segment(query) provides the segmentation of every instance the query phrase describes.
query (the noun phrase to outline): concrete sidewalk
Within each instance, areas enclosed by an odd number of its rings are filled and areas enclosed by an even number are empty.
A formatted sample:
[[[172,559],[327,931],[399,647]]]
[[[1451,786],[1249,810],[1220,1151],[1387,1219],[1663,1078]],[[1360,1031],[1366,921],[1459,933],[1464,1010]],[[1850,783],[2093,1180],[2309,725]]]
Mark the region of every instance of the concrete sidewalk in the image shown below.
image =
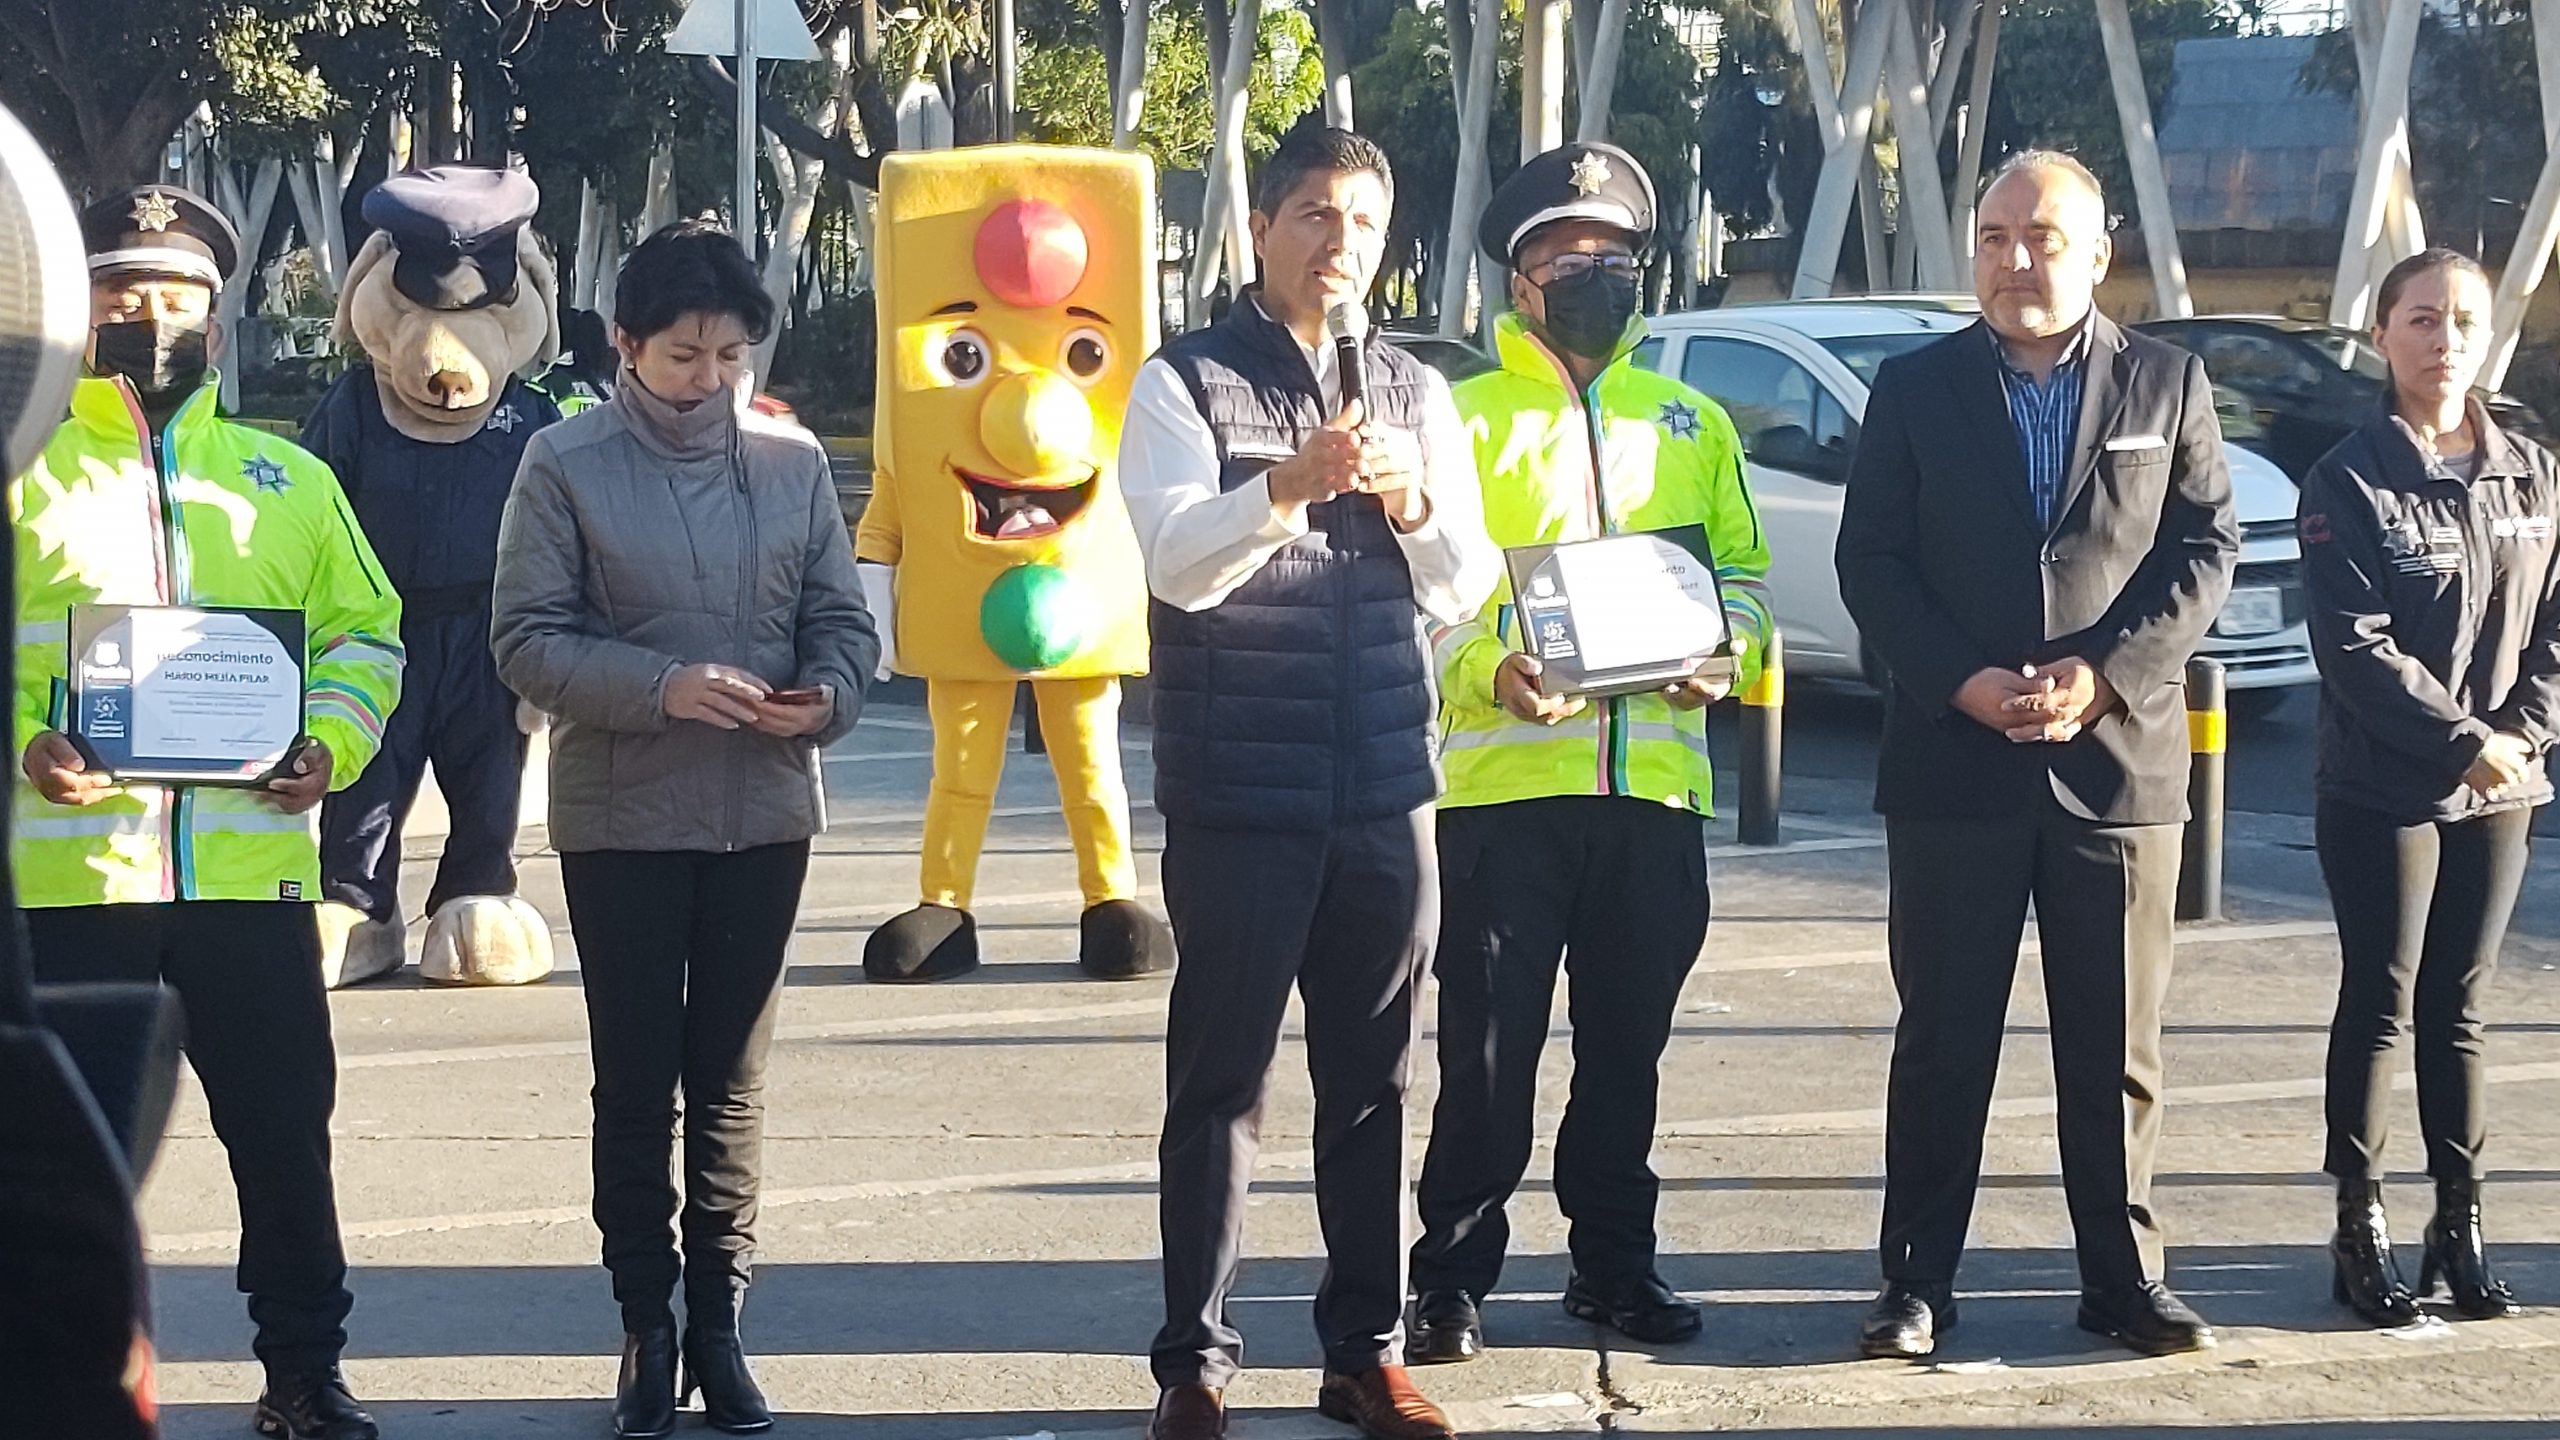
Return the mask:
[[[1850,1341],[1875,1282],[1882,1087],[1895,1004],[1884,962],[1883,842],[1853,786],[1794,793],[1787,846],[1744,851],[1718,826],[1715,928],[1683,998],[1658,1127],[1665,1273],[1710,1306],[1700,1340],[1648,1354],[1562,1315],[1563,1235],[1540,1156],[1515,1210],[1515,1259],[1485,1314],[1493,1353],[1476,1364],[1417,1373],[1469,1434],[1720,1431],[1909,1437],[2030,1428],[2109,1436],[2209,1430],[2256,1440],[2560,1436],[2560,1314],[2383,1336],[2353,1329],[2327,1296],[2319,1075],[2335,975],[2334,941],[2297,825],[2235,816],[2234,918],[2184,932],[2168,1021],[2172,1093],[2158,1187],[2179,1286],[2226,1335],[2209,1356],[2140,1360],[2071,1328],[2075,1282],[2055,1159],[2043,1008],[2032,962],[2020,980],[1958,1330],[1935,1367],[1855,1361]],[[980,893],[988,967],[964,982],[922,989],[865,986],[859,948],[872,925],[912,903],[929,734],[894,692],[826,762],[837,813],[812,870],[771,1080],[762,1266],[748,1313],[748,1342],[791,1435],[816,1440],[981,1440],[1037,1434],[1136,1437],[1154,1392],[1141,1355],[1158,1317],[1154,1181],[1164,984],[1098,985],[1075,971],[1075,875],[1045,764],[1016,755],[1001,793]],[[340,1185],[358,1298],[349,1373],[394,1440],[603,1435],[619,1330],[587,1217],[587,1043],[573,958],[551,983],[515,992],[439,992],[404,978],[338,996]],[[2560,1293],[2560,889],[2545,857],[2493,999],[2491,1232],[2506,1276],[2529,1304]],[[168,1434],[181,1440],[242,1434],[258,1381],[231,1276],[235,1223],[222,1153],[192,1092],[145,1199],[158,1275]],[[1269,1112],[1239,1299],[1254,1366],[1232,1391],[1239,1440],[1348,1435],[1310,1411],[1319,1359],[1306,1312],[1321,1263],[1309,1183],[1309,1104],[1294,1017]],[[528,829],[527,894],[559,918],[558,871]],[[2428,1197],[2415,1177],[2392,1191],[2402,1236],[2414,1243]],[[1567,1046],[1553,1045],[1541,1094],[1549,1133],[1566,1091]],[[1417,1161],[1437,1067],[1424,1058],[1412,1108]],[[1145,810],[1137,820],[1150,886],[1161,825]],[[1128,740],[1133,792],[1148,793],[1143,734]],[[2418,1173],[2413,1105],[2393,1153]],[[411,897],[422,896],[432,839],[419,840]]]

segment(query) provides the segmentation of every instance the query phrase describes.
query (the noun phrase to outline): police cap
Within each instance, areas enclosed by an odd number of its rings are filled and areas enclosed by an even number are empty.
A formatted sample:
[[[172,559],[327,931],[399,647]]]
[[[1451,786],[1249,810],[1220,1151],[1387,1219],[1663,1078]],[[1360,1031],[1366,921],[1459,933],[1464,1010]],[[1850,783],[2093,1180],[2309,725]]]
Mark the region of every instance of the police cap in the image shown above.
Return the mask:
[[[364,220],[390,235],[397,254],[392,270],[393,286],[411,301],[428,308],[450,310],[474,309],[512,299],[516,286],[518,233],[539,207],[539,191],[523,172],[459,165],[441,165],[394,175],[369,192],[361,206]]]
[[[1628,231],[1640,250],[1650,244],[1656,228],[1656,198],[1652,180],[1629,152],[1608,143],[1572,143],[1546,152],[1521,165],[1496,191],[1480,217],[1478,243],[1488,257],[1510,265],[1528,236],[1545,225],[1566,220],[1593,220]]]
[[[239,261],[240,239],[233,225],[217,208],[193,192],[177,186],[154,184],[117,192],[88,206],[81,214],[81,226],[91,274],[144,273],[194,280],[218,290]]]

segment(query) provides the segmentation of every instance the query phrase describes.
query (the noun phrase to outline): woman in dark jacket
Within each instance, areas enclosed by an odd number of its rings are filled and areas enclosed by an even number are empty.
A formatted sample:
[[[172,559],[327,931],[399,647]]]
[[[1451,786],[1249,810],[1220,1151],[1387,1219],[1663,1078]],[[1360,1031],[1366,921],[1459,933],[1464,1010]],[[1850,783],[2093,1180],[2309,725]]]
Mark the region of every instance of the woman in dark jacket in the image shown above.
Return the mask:
[[[2555,463],[2544,449],[2496,428],[2470,391],[2489,351],[2491,290],[2476,261],[2437,248],[2401,261],[2382,282],[2374,338],[2392,373],[2385,406],[2305,475],[2299,507],[2311,636],[2322,679],[2317,772],[2316,845],[2335,911],[2344,967],[2327,1061],[2327,1171],[2338,1180],[2338,1228],[2331,1244],[2337,1299],[2377,1325],[2409,1324],[2441,1275],[2459,1314],[2473,1318],[2512,1314],[2516,1303],[2485,1257],[2480,1212],[2485,1122],[2482,1001],[2523,881],[2532,810],[2552,797],[2545,757],[2560,735],[2560,567],[2555,567]],[[2437,1198],[2416,1295],[2395,1270],[2381,1197],[2393,1051],[2414,1007],[2419,1113]]]
[[[772,1425],[738,1341],[738,1309],[749,1278],[759,1178],[763,1072],[812,836],[825,827],[818,752],[851,729],[879,652],[824,453],[804,430],[748,413],[738,394],[748,355],[774,318],[756,271],[729,235],[696,221],[662,230],[632,251],[619,273],[615,311],[624,373],[612,400],[538,433],[528,447],[502,526],[492,634],[499,671],[510,687],[555,718],[550,820],[581,965],[595,1075],[594,1212],[627,1332],[613,1420],[620,1436],[662,1436],[673,1430],[679,1353],[714,1428],[742,1434]],[[680,1094],[684,1134],[680,1257],[669,1149]],[[679,1347],[671,1300],[681,1276],[687,1324]]]

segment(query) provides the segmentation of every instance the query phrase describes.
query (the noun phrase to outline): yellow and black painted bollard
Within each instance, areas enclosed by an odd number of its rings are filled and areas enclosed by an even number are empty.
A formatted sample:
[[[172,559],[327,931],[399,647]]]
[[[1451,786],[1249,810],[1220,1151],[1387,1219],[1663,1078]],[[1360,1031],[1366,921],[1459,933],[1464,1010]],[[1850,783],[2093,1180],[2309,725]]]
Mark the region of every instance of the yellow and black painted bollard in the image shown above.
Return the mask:
[[[2185,671],[2185,692],[2192,754],[2188,795],[2190,815],[2184,828],[2175,916],[2179,921],[2219,920],[2223,915],[2224,833],[2228,728],[2227,682],[2224,668],[2219,661],[2200,657],[2190,660]]]
[[[1773,631],[1762,674],[1739,696],[1742,714],[1738,830],[1741,843],[1760,846],[1779,844],[1784,684],[1783,643]]]

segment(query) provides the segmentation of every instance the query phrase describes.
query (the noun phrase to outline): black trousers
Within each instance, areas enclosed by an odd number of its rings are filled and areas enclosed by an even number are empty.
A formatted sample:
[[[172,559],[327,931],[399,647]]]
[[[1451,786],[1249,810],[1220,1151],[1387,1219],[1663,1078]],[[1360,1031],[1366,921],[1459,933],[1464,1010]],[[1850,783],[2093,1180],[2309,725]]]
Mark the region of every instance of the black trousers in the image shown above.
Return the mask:
[[[2430,1176],[2440,1180],[2480,1180],[2486,1129],[2482,1003],[2526,872],[2531,809],[2518,809],[2458,822],[2404,824],[2377,812],[2324,799],[2317,806],[2315,833],[2321,866],[2336,916],[2342,960],[2340,990],[2328,1048],[2326,1171],[2341,1180],[2380,1180],[2389,1128],[2391,1056],[2415,1013],[2418,1102]]]
[[[714,1328],[733,1326],[752,1268],[761,1162],[764,1075],[786,957],[811,850],[805,840],[730,853],[599,851],[562,854],[562,875],[589,1016],[594,1074],[593,1211],[616,1298],[632,1331],[668,1322],[677,1279],[683,1279],[689,1324]],[[669,1174],[682,1101],[682,1256],[677,1243],[678,1195]]]
[[[1888,817],[1891,964],[1901,1006],[1889,1073],[1881,1260],[1887,1280],[1932,1286],[1952,1284],[1969,1226],[2023,924],[2031,900],[2038,919],[2053,1063],[2062,1174],[2084,1287],[2111,1290],[2163,1276],[2163,1241],[2149,1203],[2161,1114],[2160,1014],[2171,971],[2180,825],[2116,826],[2084,821],[2047,798],[2032,815],[1992,820]]]
[[[1444,910],[1437,951],[1439,1092],[1417,1195],[1423,1231],[1410,1256],[1416,1290],[1458,1289],[1481,1298],[1498,1282],[1508,1238],[1506,1203],[1524,1176],[1534,1141],[1538,1068],[1560,963],[1567,972],[1573,1055],[1571,1090],[1557,1136],[1553,1175],[1576,1273],[1605,1283],[1651,1272],[1659,1181],[1650,1165],[1662,1057],[1682,985],[1698,958],[1708,924],[1709,896],[1702,818],[1687,811],[1625,797],[1569,796],[1441,810],[1438,824]]]
[[[346,1343],[345,1321],[352,1307],[334,1194],[329,1128],[338,1078],[315,919],[304,903],[191,901],[24,910],[38,981],[166,981],[180,998],[186,1026],[185,1046],[234,1177],[242,1230],[236,1278],[255,1326],[254,1352],[273,1370],[310,1370],[334,1364]]]
[[[1303,998],[1310,1075],[1314,1086],[1314,1188],[1328,1263],[1315,1297],[1314,1320],[1330,1371],[1357,1372],[1400,1360],[1406,1192],[1405,1098],[1417,1029],[1416,992],[1439,920],[1431,810],[1317,832],[1235,831],[1168,822],[1161,875],[1180,958],[1167,1019],[1167,1111],[1159,1155],[1166,1320],[1150,1349],[1158,1383],[1226,1385],[1242,1364],[1243,1338],[1225,1314],[1240,1262],[1246,1195],[1258,1148],[1262,1110],[1291,987]]]
[[[324,801],[322,821],[323,894],[383,922],[397,913],[402,829],[430,763],[450,813],[450,829],[426,906],[429,915],[449,900],[470,895],[513,895],[518,884],[511,851],[517,834],[527,739],[516,726],[516,699],[498,678],[489,644],[490,614],[485,608],[469,612],[404,617],[401,634],[406,653],[401,701],[387,721],[381,748],[357,781]]]

